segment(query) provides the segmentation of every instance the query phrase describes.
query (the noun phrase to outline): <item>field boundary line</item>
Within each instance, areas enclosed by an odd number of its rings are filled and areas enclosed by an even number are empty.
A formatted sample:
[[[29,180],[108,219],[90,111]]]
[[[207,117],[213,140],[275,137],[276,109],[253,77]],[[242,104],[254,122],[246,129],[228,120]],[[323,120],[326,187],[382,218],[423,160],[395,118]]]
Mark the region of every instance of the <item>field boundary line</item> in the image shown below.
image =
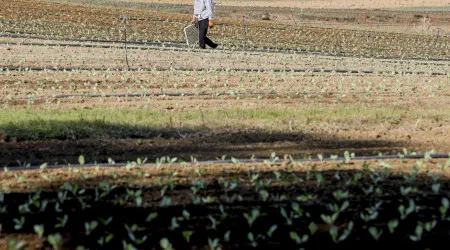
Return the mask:
[[[46,71],[67,72],[74,71],[97,71],[138,72],[148,72],[169,71],[192,72],[237,72],[260,73],[266,72],[273,73],[320,73],[343,74],[379,75],[420,75],[443,76],[449,76],[450,72],[445,73],[441,72],[425,72],[419,71],[415,72],[411,71],[383,71],[348,69],[272,69],[258,69],[232,68],[228,69],[222,68],[150,68],[132,68],[128,69],[124,68],[73,68],[55,67],[51,68],[27,67],[4,67],[0,66],[0,72],[9,71],[16,71],[20,72],[33,71]]]
[[[231,96],[250,95],[248,96],[257,95],[337,95],[341,94],[358,95],[379,94],[388,95],[397,94],[401,92],[387,91],[382,93],[374,91],[356,91],[340,92],[336,91],[320,92],[321,91],[313,92],[287,92],[283,93],[271,91],[263,92],[236,92],[230,91],[228,92],[206,93],[138,93],[132,93],[110,94],[61,94],[49,96],[32,96],[14,99],[17,100],[38,100],[74,98],[78,97],[85,98],[100,98],[123,97],[131,97],[129,98],[138,97],[144,98],[147,97],[157,97],[161,96],[178,97],[189,97],[212,96]]]

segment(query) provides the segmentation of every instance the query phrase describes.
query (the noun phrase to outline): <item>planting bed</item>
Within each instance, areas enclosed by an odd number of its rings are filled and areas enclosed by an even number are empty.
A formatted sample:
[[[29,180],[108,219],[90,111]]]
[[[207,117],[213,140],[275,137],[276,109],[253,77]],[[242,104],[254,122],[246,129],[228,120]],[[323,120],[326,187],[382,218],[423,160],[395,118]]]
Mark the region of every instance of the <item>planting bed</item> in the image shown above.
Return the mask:
[[[448,236],[448,168],[450,164],[448,159],[433,159],[378,161],[352,161],[350,156],[343,161],[308,163],[290,162],[287,158],[283,164],[271,163],[278,158],[274,156],[263,164],[242,164],[237,161],[231,164],[139,167],[135,161],[122,168],[70,168],[51,170],[18,171],[1,173],[3,192],[1,203],[2,232],[10,235],[9,244],[24,242],[29,248],[40,247],[61,246],[80,249],[105,248],[133,245],[139,249],[160,248],[169,249],[168,244],[176,249],[195,248],[281,248],[328,248],[359,249],[370,244],[371,248],[388,247],[394,244],[400,244],[412,249],[440,248]]]

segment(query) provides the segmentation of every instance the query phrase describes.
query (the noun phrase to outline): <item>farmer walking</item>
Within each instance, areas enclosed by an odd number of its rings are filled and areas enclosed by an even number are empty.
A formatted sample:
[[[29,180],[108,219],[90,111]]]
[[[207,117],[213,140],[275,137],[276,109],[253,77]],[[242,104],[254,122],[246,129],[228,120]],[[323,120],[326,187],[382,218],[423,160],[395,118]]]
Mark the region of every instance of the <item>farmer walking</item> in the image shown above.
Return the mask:
[[[200,48],[205,49],[205,45],[211,46],[209,47],[218,49],[219,45],[210,40],[207,36],[208,27],[212,28],[214,25],[213,0],[195,0],[194,5],[194,13],[192,23],[196,23],[197,27],[199,31],[199,44]]]

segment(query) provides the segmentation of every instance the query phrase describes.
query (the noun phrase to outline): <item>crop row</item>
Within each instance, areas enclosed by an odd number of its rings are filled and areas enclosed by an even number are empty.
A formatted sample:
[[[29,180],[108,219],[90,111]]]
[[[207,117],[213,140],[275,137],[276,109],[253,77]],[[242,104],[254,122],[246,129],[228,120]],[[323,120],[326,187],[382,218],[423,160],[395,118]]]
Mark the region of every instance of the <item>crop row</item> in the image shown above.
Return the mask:
[[[232,47],[242,47],[244,40],[247,47],[260,48],[268,47],[280,49],[295,49],[305,51],[317,51],[325,53],[350,55],[355,56],[384,56],[400,58],[407,57],[427,58],[431,57],[440,58],[447,58],[450,44],[450,38],[446,37],[437,38],[433,35],[419,35],[347,30],[286,26],[284,30],[272,28],[280,27],[280,24],[257,22],[248,22],[244,28],[240,22],[224,19],[223,25],[219,25],[212,31],[214,36],[219,42]],[[120,18],[123,14],[143,16],[153,16],[153,10],[141,10],[123,9],[99,6],[62,4],[44,5],[29,7],[20,1],[15,1],[1,11],[0,29],[10,31],[18,31],[33,34],[71,38],[81,38],[115,40],[122,40],[124,26],[121,22]],[[127,36],[130,41],[173,41],[180,42],[184,41],[182,30],[189,20],[189,15],[183,14],[161,14],[160,19],[167,18],[170,22],[127,21]],[[40,12],[35,8],[41,8],[56,15],[44,16],[29,13]],[[178,20],[186,20],[186,24],[175,22]]]
[[[341,247],[355,249],[362,247],[354,243],[357,239],[378,247],[386,247],[393,243],[400,244],[416,249],[429,247],[448,239],[449,219],[448,181],[446,175],[450,166],[450,160],[432,160],[429,154],[415,162],[411,168],[397,167],[395,163],[380,161],[374,165],[367,161],[355,168],[351,154],[346,154],[342,161],[326,168],[320,163],[305,166],[297,162],[279,164],[277,155],[273,155],[262,164],[244,164],[233,158],[233,164],[218,171],[211,167],[194,166],[181,168],[159,165],[165,162],[173,162],[177,159],[161,158],[153,168],[136,167],[142,160],[127,163],[126,167],[107,170],[99,166],[89,170],[73,168],[62,170],[48,170],[45,163],[39,170],[26,172],[17,171],[0,173],[7,182],[0,195],[0,219],[3,233],[10,236],[9,244],[16,246],[27,243],[16,239],[11,235],[33,234],[42,240],[43,244],[57,249],[62,246],[81,249],[96,248],[105,249],[120,245],[127,249],[207,247],[211,249],[240,247],[245,248],[261,247],[266,248],[288,247],[323,248]],[[411,166],[411,162],[396,162],[400,165]],[[80,157],[81,165],[85,161]]]

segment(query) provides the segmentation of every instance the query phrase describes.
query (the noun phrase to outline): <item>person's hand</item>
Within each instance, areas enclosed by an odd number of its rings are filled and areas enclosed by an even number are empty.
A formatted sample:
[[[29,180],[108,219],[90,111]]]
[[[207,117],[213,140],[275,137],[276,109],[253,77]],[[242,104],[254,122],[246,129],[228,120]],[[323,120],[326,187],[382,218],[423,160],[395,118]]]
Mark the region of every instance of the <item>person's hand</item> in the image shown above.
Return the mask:
[[[191,23],[193,23],[197,22],[197,19],[194,17],[193,16]]]
[[[209,20],[209,27],[212,28],[214,27],[214,23],[213,20]]]

